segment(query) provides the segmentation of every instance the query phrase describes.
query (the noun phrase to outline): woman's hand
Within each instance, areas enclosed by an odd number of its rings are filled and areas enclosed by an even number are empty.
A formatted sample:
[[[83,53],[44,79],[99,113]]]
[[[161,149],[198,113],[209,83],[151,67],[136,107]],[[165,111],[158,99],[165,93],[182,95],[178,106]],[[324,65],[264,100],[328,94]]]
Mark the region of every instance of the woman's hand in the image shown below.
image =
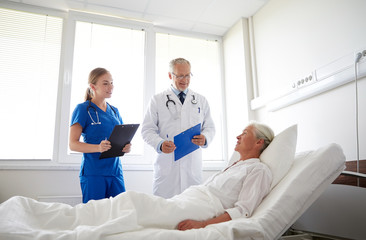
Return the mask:
[[[187,219],[189,220],[185,220],[179,223],[177,227],[178,229],[179,230],[183,230],[181,231],[192,229],[204,228],[206,225],[204,221],[199,221],[191,220]]]
[[[128,143],[130,144],[126,144],[122,150],[123,151],[121,152],[128,153],[131,151],[131,145],[133,144]]]
[[[231,219],[230,215],[226,212],[224,212],[224,213],[216,217],[209,219],[205,221],[198,221],[187,219],[189,220],[185,220],[179,223],[177,227],[178,230],[187,230],[197,228],[203,228],[207,226],[207,225],[219,223],[224,222],[232,220]]]
[[[102,140],[99,145],[99,152],[101,152],[101,153],[106,151],[110,149],[111,149],[111,145],[110,141],[106,140]]]

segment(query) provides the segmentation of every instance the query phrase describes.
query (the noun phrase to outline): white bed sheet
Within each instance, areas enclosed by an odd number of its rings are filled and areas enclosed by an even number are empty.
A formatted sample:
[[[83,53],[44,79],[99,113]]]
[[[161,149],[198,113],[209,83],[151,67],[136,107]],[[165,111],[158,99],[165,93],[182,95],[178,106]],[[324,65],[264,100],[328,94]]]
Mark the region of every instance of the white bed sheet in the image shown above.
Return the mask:
[[[34,239],[35,235],[40,237],[37,239],[85,239],[89,240],[94,239],[103,239],[107,240],[122,239],[195,239],[199,240],[224,239],[278,239],[312,203],[341,172],[344,168],[345,157],[339,145],[335,144],[331,144],[315,151],[297,154],[293,165],[289,172],[269,194],[262,202],[256,210],[251,218],[242,218],[219,224],[210,225],[203,229],[197,229],[185,231],[172,230],[153,228],[141,228],[128,230],[128,224],[126,227],[126,232],[121,233],[118,229],[120,223],[111,221],[107,224],[97,222],[101,220],[90,217],[91,225],[95,224],[95,227],[73,227],[66,231],[58,232],[55,230],[50,230],[43,226],[35,226],[25,220],[27,213],[21,211],[11,213],[18,215],[18,221],[13,224],[2,217],[4,213],[9,214],[3,204],[0,207],[0,239]],[[60,213],[57,208],[63,209],[73,208],[60,204],[50,204],[49,207],[55,207],[54,216]],[[30,199],[18,198],[20,204],[28,205],[33,203]],[[105,212],[106,208],[99,209]],[[157,214],[156,218],[162,217]]]

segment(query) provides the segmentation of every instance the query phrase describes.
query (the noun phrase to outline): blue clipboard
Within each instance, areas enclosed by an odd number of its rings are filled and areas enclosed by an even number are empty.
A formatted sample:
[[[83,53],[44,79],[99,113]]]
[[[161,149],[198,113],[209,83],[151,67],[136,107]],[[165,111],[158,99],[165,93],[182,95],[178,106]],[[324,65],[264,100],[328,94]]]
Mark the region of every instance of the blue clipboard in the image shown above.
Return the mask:
[[[176,161],[199,148],[199,146],[191,142],[193,136],[202,134],[201,133],[201,122],[193,127],[188,129],[174,137],[174,143],[176,147],[175,151],[174,152],[174,160]]]

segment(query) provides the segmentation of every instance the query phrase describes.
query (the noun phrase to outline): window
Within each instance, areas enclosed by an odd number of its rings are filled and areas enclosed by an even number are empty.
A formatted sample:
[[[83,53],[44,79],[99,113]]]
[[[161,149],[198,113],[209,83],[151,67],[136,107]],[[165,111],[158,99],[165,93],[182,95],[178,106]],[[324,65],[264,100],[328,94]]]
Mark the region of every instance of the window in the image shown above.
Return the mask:
[[[2,136],[0,140],[0,146],[4,146],[0,152],[0,159],[51,159],[53,154],[55,124],[60,60],[62,33],[63,22],[62,18],[41,14],[37,14],[0,8],[0,64],[1,68],[0,75],[0,100],[1,104],[0,131]]]
[[[207,149],[202,150],[204,160],[220,160],[224,159],[223,154],[223,150],[224,144],[222,143],[223,135],[223,124],[222,83],[220,59],[220,43],[215,40],[209,40],[161,33],[156,34],[156,92],[161,92],[168,88],[171,80],[168,78],[169,66],[169,61],[180,56],[191,62],[191,70],[193,74],[190,84],[190,88],[206,97],[209,103],[212,117],[215,123],[216,133],[214,139]]]
[[[112,97],[106,100],[118,109],[125,124],[130,123],[141,123],[143,118],[143,91],[145,51],[145,31],[141,29],[133,29],[124,27],[120,24],[91,18],[87,21],[83,18],[75,14],[75,31],[72,57],[72,71],[71,84],[67,91],[71,91],[69,109],[68,107],[69,117],[67,120],[68,125],[62,127],[68,131],[72,113],[76,105],[84,101],[84,97],[88,84],[88,76],[91,70],[97,67],[101,67],[105,68],[111,72],[113,79],[114,89]],[[135,157],[134,163],[141,163],[140,159],[136,161],[137,155],[142,155],[144,145],[139,128],[132,142],[133,147],[129,156]],[[67,145],[66,147],[68,154],[61,157],[60,162],[68,161],[77,162],[82,158],[80,153],[71,152]],[[68,141],[65,136],[63,141]]]
[[[144,66],[144,31],[120,28],[92,23],[80,22],[76,22],[76,32],[74,49],[72,86],[72,90],[70,110],[72,112],[76,105],[83,101],[87,84],[89,71],[97,67],[103,67],[111,72],[114,82],[114,90],[112,98],[107,101],[118,108],[123,119],[124,123],[138,123],[142,121],[143,112],[142,110],[143,88]],[[139,137],[134,140],[134,146],[131,153],[137,153],[142,154],[142,142]]]

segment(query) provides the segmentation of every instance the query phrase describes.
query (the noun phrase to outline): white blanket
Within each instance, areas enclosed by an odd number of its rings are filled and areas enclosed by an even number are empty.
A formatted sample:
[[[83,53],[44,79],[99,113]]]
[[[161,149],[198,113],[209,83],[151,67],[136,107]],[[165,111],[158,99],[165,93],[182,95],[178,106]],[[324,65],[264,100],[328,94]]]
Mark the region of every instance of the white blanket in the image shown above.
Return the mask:
[[[66,204],[54,203],[44,203],[23,197],[14,197],[0,205],[0,212],[1,216],[0,225],[1,232],[18,233],[11,237],[16,240],[18,234],[22,240],[23,236],[28,236],[34,239],[100,239],[106,236],[132,231],[136,231],[145,228],[175,229],[178,223],[183,220],[190,218],[198,220],[205,220],[225,212],[219,200],[214,197],[202,186],[188,188],[184,193],[170,199],[166,199],[147,194],[130,191],[121,194],[114,198],[105,199],[97,201],[90,201],[86,204],[82,204],[72,207]]]
[[[81,204],[74,207],[65,204],[55,203],[42,203],[25,197],[14,197],[0,205],[0,239],[68,239],[83,239],[87,240],[98,239],[112,240],[117,239],[199,239],[277,239],[310,205],[339,174],[344,168],[344,154],[338,145],[332,144],[313,152],[309,152],[298,155],[290,171],[262,202],[251,218],[242,218],[223,223],[210,225],[205,228],[185,231],[173,230],[179,221],[196,216],[198,220],[208,219],[223,212],[221,204],[211,198],[207,192],[201,187],[192,188],[184,194],[171,200],[167,200],[150,195],[133,192],[128,192],[114,198],[88,202],[85,206]]]

